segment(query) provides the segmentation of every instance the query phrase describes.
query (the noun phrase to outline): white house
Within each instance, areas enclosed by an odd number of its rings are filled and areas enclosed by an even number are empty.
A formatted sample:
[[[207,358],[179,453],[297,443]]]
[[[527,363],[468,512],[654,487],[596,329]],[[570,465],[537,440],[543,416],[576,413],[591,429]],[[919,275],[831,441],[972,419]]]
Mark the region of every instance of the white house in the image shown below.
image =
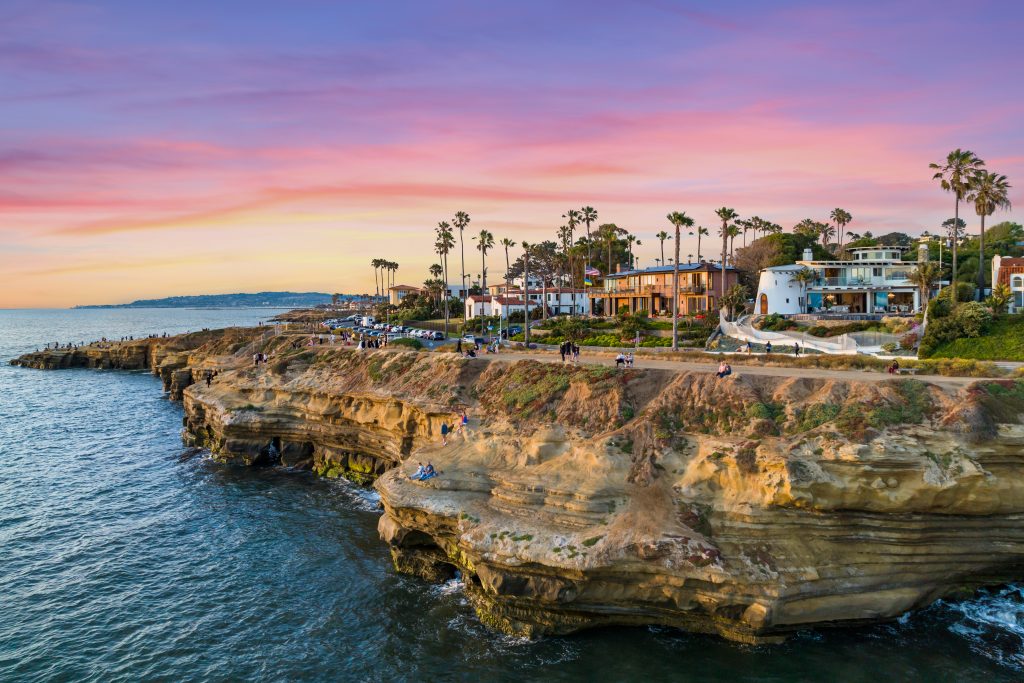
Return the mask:
[[[482,316],[495,316],[506,318],[510,315],[517,312],[521,313],[525,312],[525,301],[516,297],[509,297],[485,295],[470,295],[465,303],[467,320]]]
[[[909,280],[910,274],[916,269],[917,263],[902,260],[902,247],[879,247],[852,248],[850,260],[814,260],[810,250],[805,250],[803,259],[794,264],[769,268],[761,271],[755,303],[755,314],[793,314],[803,312],[822,312],[827,310],[844,313],[874,314],[897,313],[909,314],[921,310],[920,289]],[[805,285],[792,281],[793,274],[805,268],[815,271],[818,278]],[[922,245],[918,255],[920,261],[927,260],[927,247]]]

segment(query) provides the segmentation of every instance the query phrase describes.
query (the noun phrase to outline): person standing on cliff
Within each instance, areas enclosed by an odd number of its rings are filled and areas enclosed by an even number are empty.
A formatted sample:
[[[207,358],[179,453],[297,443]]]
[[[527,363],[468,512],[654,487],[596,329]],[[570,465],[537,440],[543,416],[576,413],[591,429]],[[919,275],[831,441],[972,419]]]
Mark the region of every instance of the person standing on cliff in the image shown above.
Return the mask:
[[[440,432],[441,430],[442,444],[443,446],[447,446],[447,439],[449,431],[449,425],[445,422],[441,424]]]

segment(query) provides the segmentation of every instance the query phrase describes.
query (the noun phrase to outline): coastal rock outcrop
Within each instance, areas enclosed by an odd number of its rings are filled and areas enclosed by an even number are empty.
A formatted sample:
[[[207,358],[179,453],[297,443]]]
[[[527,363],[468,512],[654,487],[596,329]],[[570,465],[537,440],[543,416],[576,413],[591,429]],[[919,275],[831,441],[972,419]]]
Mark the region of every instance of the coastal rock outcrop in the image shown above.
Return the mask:
[[[484,622],[503,631],[531,636],[605,625],[669,625],[752,643],[777,641],[798,628],[889,619],[933,601],[1024,577],[1024,382],[985,379],[957,391],[914,379],[859,381],[736,374],[723,380],[704,373],[462,359],[452,354],[297,347],[286,337],[260,341],[272,359],[252,368],[245,349],[223,339],[161,358],[196,380],[210,367],[223,370],[215,380],[194,382],[182,391],[186,441],[210,447],[216,458],[248,464],[275,462],[375,484],[385,511],[378,526],[398,569],[435,581],[462,574],[467,594]],[[442,445],[440,432],[461,406],[469,409],[469,428]],[[409,478],[415,463],[431,461],[441,474],[426,482]]]

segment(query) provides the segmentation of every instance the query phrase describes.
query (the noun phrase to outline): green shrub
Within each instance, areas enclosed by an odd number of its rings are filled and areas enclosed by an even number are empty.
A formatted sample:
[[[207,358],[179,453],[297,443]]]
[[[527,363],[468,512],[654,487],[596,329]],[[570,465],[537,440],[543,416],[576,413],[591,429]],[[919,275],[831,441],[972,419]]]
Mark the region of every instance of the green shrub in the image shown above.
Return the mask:
[[[423,348],[423,344],[418,339],[412,338],[398,338],[389,342],[389,346],[407,347],[412,349],[419,350]]]
[[[974,338],[981,336],[992,321],[992,312],[981,303],[973,302],[964,303],[957,307],[953,314],[954,319],[960,327],[963,336]]]
[[[899,347],[898,343],[890,342],[886,342],[881,345],[882,350],[888,353],[892,353],[896,351]]]

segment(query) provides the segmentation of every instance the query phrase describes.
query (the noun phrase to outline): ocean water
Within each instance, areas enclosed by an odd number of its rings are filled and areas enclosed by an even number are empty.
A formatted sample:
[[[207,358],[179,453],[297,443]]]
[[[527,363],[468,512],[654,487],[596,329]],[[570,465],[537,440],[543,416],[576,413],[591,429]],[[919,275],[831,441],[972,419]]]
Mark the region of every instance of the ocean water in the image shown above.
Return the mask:
[[[183,448],[180,439],[181,407],[163,398],[158,380],[147,373],[85,370],[37,371],[1,365],[0,375],[0,681],[266,680],[271,681],[760,681],[1018,681],[1024,679],[1024,594],[1012,586],[963,603],[939,604],[888,625],[803,632],[780,646],[751,647],[668,629],[606,629],[532,642],[496,635],[479,625],[456,582],[436,586],[395,573],[375,530],[378,517],[373,492],[291,471],[224,466]],[[0,311],[0,359],[4,360],[52,341],[85,340],[253,323],[274,313],[261,310],[91,310],[87,311]]]

